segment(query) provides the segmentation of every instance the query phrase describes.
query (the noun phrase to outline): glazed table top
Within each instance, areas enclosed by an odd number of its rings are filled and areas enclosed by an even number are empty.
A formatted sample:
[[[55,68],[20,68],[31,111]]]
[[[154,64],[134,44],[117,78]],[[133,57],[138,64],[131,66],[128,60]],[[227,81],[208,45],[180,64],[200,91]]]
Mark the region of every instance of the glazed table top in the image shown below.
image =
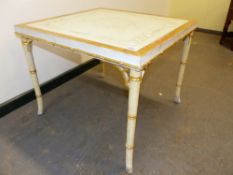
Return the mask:
[[[155,57],[172,45],[190,33],[197,27],[195,23],[187,20],[164,17],[125,11],[100,8],[80,12],[46,19],[22,24],[16,25],[16,33],[25,37],[46,42],[86,53],[100,59],[116,64],[120,64],[124,66],[136,69],[141,69],[151,61]]]

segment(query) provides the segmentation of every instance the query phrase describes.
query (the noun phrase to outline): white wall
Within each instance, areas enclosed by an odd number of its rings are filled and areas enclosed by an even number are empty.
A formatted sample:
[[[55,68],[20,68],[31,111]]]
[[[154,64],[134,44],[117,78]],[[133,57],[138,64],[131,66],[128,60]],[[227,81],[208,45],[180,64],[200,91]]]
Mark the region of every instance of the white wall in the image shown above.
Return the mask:
[[[106,7],[119,8],[137,11],[167,15],[169,12],[169,0],[101,0],[103,1],[95,0],[90,0],[88,1],[80,0],[19,0],[0,0],[0,19],[1,23],[0,28],[0,104],[1,104],[32,88],[31,82],[28,73],[26,64],[21,46],[20,41],[14,34],[14,25],[20,23],[38,19],[82,10],[101,6]],[[51,53],[36,46],[34,49],[34,54],[38,71],[40,83],[44,82],[75,66],[76,64],[64,59],[58,55],[65,55],[66,58],[73,55],[67,54],[59,54]]]
[[[171,16],[177,17],[180,18],[194,19],[197,21],[200,28],[222,31],[225,23],[226,18],[230,3],[231,0],[187,0],[171,0]]]

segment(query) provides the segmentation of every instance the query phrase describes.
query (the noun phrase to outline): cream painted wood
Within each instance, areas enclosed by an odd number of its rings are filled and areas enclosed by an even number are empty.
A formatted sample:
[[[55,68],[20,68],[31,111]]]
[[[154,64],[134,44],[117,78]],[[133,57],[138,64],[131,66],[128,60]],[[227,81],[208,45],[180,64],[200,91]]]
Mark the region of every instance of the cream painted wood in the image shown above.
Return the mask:
[[[146,65],[153,59],[175,43],[184,37],[195,29],[197,25],[191,21],[152,15],[136,13],[109,9],[99,8],[91,10],[53,18],[24,24],[16,25],[15,30],[19,35],[27,35],[27,36],[38,40],[65,47],[85,53],[98,59],[129,68],[137,70],[143,70]]]
[[[178,78],[176,86],[176,89],[174,101],[176,103],[181,103],[181,87],[183,82],[184,76],[185,71],[187,62],[190,49],[192,37],[193,33],[192,33],[186,37],[184,41],[184,45],[181,61],[179,71]]]
[[[26,60],[28,65],[29,71],[31,78],[35,93],[38,109],[38,110],[37,114],[39,115],[43,114],[43,103],[42,96],[39,84],[37,73],[34,61],[32,50],[32,43],[33,41],[29,39],[26,39],[22,38],[22,44],[24,49]]]
[[[75,38],[82,38],[86,40],[100,43],[125,49],[136,51],[157,40],[162,36],[172,31],[178,27],[188,22],[188,20],[178,19],[171,18],[153,15],[141,14],[123,11],[118,11],[109,9],[99,8],[97,9],[83,12],[70,15],[63,16],[58,18],[42,21],[31,23],[26,26],[53,32],[59,33],[64,35],[68,35]]]
[[[142,73],[141,71],[139,72],[132,70],[130,70],[129,85],[128,113],[127,131],[126,146],[126,169],[128,173],[132,173],[133,169],[133,161],[134,141],[135,135],[136,121],[137,116],[138,104],[139,98],[140,86],[142,79]]]
[[[123,78],[125,87],[127,87],[128,89],[129,83],[129,69],[127,69],[123,67],[119,66],[115,66],[120,72]]]

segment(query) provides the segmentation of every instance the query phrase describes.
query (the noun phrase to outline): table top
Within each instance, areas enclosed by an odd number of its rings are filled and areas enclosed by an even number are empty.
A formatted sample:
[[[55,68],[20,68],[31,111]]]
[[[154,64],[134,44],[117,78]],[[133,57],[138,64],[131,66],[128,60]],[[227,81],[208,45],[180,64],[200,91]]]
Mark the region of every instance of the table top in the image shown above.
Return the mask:
[[[53,42],[56,44],[65,46],[82,51],[101,58],[109,59],[110,62],[115,60],[116,62],[130,66],[131,65],[137,68],[141,67],[160,53],[152,53],[152,52],[168,42],[172,39],[175,39],[168,45],[172,44],[186,35],[196,28],[196,24],[194,22],[186,20],[138,13],[119,10],[100,8],[80,12],[27,23],[16,25],[16,33],[30,37],[44,40],[48,42]],[[131,61],[134,59],[139,59],[136,61]],[[87,47],[91,47],[88,50]]]

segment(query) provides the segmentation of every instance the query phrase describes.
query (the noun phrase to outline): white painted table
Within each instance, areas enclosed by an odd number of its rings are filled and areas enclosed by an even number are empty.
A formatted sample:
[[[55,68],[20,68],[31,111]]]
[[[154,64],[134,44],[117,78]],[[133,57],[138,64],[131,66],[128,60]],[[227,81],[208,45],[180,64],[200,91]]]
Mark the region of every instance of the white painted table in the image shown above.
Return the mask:
[[[144,73],[148,65],[159,55],[181,39],[184,39],[184,48],[177,83],[175,97],[175,102],[180,103],[180,94],[182,82],[191,42],[191,37],[193,32],[197,26],[194,22],[186,20],[171,18],[125,11],[100,8],[80,12],[21,24],[15,26],[15,32],[21,38],[34,88],[38,106],[38,115],[43,114],[43,105],[42,98],[32,52],[32,42],[35,40],[75,51],[81,52],[94,57],[99,60],[113,64],[121,71],[129,90],[128,111],[127,136],[126,145],[126,169],[130,174],[133,170],[133,154],[135,130],[137,114],[140,86]]]

